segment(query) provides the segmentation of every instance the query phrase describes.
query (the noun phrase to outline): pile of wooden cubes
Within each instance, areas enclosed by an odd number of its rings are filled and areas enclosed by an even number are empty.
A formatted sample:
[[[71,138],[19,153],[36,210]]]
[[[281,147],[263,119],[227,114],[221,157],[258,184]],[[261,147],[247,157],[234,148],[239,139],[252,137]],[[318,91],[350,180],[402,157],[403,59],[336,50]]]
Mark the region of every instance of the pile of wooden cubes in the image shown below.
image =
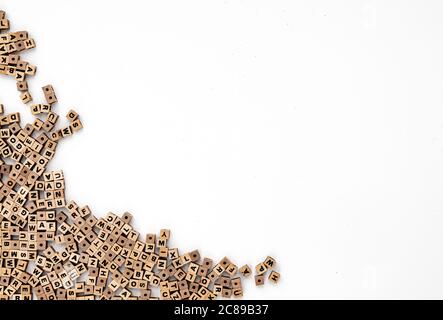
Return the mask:
[[[242,278],[248,277],[254,272],[247,264],[239,268],[226,257],[215,263],[211,258],[201,258],[199,251],[181,252],[169,244],[171,231],[164,229],[157,234],[142,235],[131,225],[132,215],[126,212],[121,216],[110,213],[100,218],[95,216],[87,205],[81,206],[74,201],[65,201],[65,178],[62,170],[50,171],[46,167],[54,156],[61,140],[79,131],[83,126],[79,116],[73,109],[66,114],[66,125],[60,129],[55,129],[59,116],[53,109],[58,100],[54,88],[49,84],[42,88],[45,101],[35,104],[28,88],[27,76],[35,74],[36,67],[21,59],[19,53],[24,50],[34,48],[35,44],[26,31],[9,32],[9,23],[4,12],[0,12],[0,36],[0,74],[15,78],[22,103],[29,105],[31,113],[35,116],[34,122],[21,126],[19,113],[4,114],[4,106],[0,104],[0,266],[0,299],[28,300],[33,299],[123,299],[127,300],[188,299],[194,300],[239,297],[243,296]],[[266,277],[273,283],[279,282],[280,274],[275,270],[276,262],[271,256],[255,267],[255,285],[264,285]]]

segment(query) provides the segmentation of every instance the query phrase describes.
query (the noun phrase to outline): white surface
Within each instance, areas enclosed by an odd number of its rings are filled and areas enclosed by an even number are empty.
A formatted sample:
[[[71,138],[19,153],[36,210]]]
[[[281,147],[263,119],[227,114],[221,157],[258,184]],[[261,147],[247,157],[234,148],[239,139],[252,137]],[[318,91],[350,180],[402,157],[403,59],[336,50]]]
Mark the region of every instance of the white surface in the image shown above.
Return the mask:
[[[64,115],[72,106],[80,113],[86,129],[67,141],[63,141],[51,166],[65,170],[68,198],[90,205],[95,214],[133,212],[139,230],[146,233],[169,227],[173,243],[183,250],[200,249],[202,254],[217,258],[229,255],[235,262],[255,264],[269,254],[277,258],[283,281],[278,286],[246,287],[245,298],[443,298],[443,95],[442,1],[426,1],[96,1],[0,1],[0,7],[6,10],[14,30],[28,29],[38,48],[25,57],[38,66],[38,75],[29,82],[35,98],[43,98],[39,87],[52,82],[60,102],[55,109]],[[1,79],[0,98],[8,110],[24,110],[11,79]]]

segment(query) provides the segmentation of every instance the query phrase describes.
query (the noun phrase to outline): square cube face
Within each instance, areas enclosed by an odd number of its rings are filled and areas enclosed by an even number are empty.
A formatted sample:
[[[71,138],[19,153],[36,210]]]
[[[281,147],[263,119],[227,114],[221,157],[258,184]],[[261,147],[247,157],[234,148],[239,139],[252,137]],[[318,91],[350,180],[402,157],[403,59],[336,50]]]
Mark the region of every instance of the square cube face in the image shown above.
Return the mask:
[[[264,281],[265,279],[263,275],[258,275],[256,276],[255,277],[255,282],[256,286],[260,286],[264,284]]]
[[[18,81],[17,84],[17,90],[20,91],[26,91],[28,88],[27,82],[25,81]]]
[[[272,271],[269,276],[268,279],[274,283],[277,283],[280,279],[280,273],[276,272],[277,271]]]
[[[247,265],[245,265],[243,266],[239,269],[239,271],[244,277],[246,277],[250,276],[252,272],[251,268]]]
[[[55,93],[52,93],[48,95],[45,95],[46,100],[48,104],[52,104],[58,101],[56,96]]]
[[[54,92],[52,85],[47,85],[43,87],[42,88],[42,89],[44,93],[44,95],[46,95],[52,92]]]

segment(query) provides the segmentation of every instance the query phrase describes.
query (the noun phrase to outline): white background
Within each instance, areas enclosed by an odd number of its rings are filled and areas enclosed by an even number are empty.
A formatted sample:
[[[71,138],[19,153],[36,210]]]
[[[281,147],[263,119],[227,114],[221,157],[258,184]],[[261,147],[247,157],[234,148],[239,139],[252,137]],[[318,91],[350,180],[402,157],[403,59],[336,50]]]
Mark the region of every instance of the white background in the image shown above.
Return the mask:
[[[255,1],[112,1],[0,0],[0,7],[7,11],[13,30],[28,30],[38,46],[24,57],[38,66],[38,74],[29,82],[36,102],[42,102],[41,86],[52,83],[60,101],[55,108],[62,116],[73,106],[80,114],[86,129],[61,143],[51,168],[63,168],[67,181],[67,196],[82,205],[89,204],[96,215],[129,211],[134,214],[137,228],[143,233],[155,232],[164,227],[171,229],[172,243],[183,251],[198,248],[203,255],[219,259],[227,255],[238,264],[255,264],[270,254],[277,259],[282,283],[256,288],[248,281],[245,290],[245,298],[443,298],[443,46],[442,1]],[[0,98],[8,112],[20,110],[31,117],[19,100],[14,81],[1,77]]]

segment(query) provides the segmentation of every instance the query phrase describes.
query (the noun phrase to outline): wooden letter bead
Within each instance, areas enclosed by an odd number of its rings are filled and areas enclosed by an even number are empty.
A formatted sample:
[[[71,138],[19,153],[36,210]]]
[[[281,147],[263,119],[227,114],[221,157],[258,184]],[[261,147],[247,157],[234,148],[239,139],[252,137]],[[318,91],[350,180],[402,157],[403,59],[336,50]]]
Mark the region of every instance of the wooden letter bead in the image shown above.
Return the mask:
[[[66,118],[71,122],[77,119],[78,117],[78,113],[71,109],[68,113],[67,112]]]
[[[226,257],[225,257],[219,262],[221,263],[219,263],[224,270],[231,264],[231,261]]]
[[[273,258],[269,256],[265,259],[264,263],[266,267],[270,269],[274,268],[276,264],[276,260]]]
[[[0,19],[0,30],[8,30],[9,28],[9,20],[7,19]]]
[[[35,47],[36,45],[34,39],[27,39],[24,41],[24,45],[26,49],[30,49]]]
[[[248,265],[246,265],[242,266],[239,270],[240,274],[242,274],[243,277],[248,277],[252,274],[252,270],[251,269]]]
[[[70,126],[71,130],[74,132],[76,132],[83,128],[83,126],[80,120],[81,119],[77,119],[71,123]]]
[[[15,84],[17,85],[17,90],[20,91],[27,91],[28,89],[28,85],[26,81],[19,81]]]
[[[259,276],[260,275],[264,274],[267,270],[267,268],[265,264],[263,263],[258,264],[256,267],[255,266],[256,272]]]
[[[52,86],[53,85],[47,85],[43,87],[42,88],[42,89],[44,93],[44,95],[47,95],[53,92],[54,92],[54,90]]]
[[[23,103],[26,104],[32,101],[32,97],[30,93],[27,91],[26,91],[20,95],[20,98]]]
[[[168,240],[170,235],[170,230],[168,229],[161,229],[160,232],[160,239],[163,239]]]
[[[263,275],[257,275],[253,278],[255,278],[255,282],[256,286],[260,286],[264,284],[264,281],[265,279]]]
[[[238,276],[237,278],[233,278],[231,281],[232,288],[241,288],[241,280]]]
[[[280,273],[276,272],[277,271],[273,271],[269,274],[268,279],[271,281],[275,283],[277,283],[279,281],[280,277]]]
[[[35,75],[37,68],[36,66],[30,65],[28,64],[26,69],[25,74],[30,75]]]

